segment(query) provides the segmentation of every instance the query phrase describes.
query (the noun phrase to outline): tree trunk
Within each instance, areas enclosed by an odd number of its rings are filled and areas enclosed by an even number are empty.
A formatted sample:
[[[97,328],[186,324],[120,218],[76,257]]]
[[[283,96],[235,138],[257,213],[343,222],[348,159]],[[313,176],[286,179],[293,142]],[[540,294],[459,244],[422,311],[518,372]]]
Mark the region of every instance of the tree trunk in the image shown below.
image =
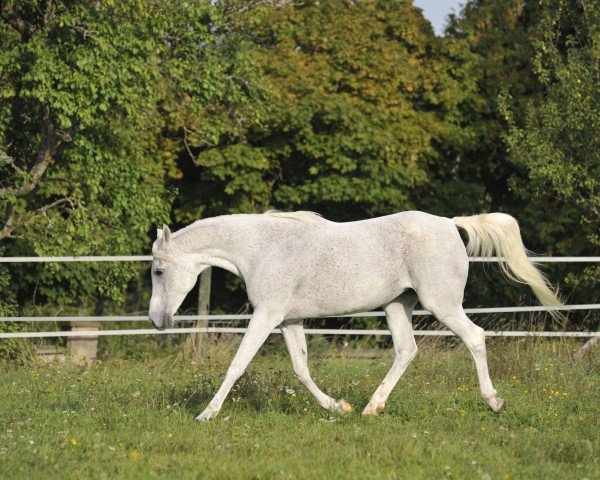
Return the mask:
[[[200,274],[200,282],[198,292],[198,306],[197,315],[208,315],[210,310],[210,301],[211,285],[212,267],[209,267]],[[189,335],[184,348],[185,352],[194,362],[198,363],[204,358],[206,350],[207,333],[193,333]],[[198,320],[195,325],[198,328],[204,328],[208,326],[208,320]]]

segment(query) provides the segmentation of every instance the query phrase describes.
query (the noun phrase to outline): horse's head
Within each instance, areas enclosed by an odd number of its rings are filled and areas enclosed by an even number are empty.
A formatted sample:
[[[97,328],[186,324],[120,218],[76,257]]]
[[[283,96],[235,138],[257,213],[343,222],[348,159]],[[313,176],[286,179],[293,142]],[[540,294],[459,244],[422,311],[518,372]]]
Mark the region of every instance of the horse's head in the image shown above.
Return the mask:
[[[149,315],[150,320],[159,331],[173,326],[173,316],[183,301],[187,294],[193,287],[202,268],[194,262],[191,256],[178,251],[171,243],[171,233],[167,225],[157,231],[157,239],[154,243],[152,251],[153,255],[152,272],[152,294],[150,302]]]

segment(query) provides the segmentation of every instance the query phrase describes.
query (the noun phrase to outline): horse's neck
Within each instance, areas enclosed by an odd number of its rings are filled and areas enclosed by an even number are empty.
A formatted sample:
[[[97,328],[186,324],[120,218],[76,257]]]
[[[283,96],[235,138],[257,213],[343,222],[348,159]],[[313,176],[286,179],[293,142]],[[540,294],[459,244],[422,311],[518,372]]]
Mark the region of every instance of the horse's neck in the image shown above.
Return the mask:
[[[175,243],[179,250],[187,254],[196,255],[204,263],[226,269],[237,275],[241,275],[250,268],[254,256],[257,249],[256,245],[258,236],[254,232],[259,232],[260,216],[256,215],[231,215],[199,221],[179,231],[174,239]]]

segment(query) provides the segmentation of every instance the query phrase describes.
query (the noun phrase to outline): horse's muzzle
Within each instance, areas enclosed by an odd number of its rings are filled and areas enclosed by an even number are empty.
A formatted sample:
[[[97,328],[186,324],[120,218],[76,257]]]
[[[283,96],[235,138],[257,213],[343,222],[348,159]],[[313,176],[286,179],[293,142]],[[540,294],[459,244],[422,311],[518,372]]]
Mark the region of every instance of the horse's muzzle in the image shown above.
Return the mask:
[[[167,314],[162,315],[162,316],[160,324],[156,322],[150,314],[149,319],[157,330],[162,331],[173,326],[174,322],[173,321],[173,316],[168,314]]]

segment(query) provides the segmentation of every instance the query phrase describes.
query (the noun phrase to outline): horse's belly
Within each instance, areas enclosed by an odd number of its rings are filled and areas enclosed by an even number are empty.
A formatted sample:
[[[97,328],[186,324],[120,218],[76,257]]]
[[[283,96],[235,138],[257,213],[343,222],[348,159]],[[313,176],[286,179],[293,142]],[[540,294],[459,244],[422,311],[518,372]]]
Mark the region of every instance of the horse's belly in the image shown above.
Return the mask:
[[[392,277],[381,275],[373,275],[374,271],[367,275],[346,276],[328,281],[316,283],[309,281],[301,282],[295,291],[287,307],[287,318],[297,318],[316,317],[345,314],[371,310],[391,301],[409,286],[407,281],[397,276]]]

